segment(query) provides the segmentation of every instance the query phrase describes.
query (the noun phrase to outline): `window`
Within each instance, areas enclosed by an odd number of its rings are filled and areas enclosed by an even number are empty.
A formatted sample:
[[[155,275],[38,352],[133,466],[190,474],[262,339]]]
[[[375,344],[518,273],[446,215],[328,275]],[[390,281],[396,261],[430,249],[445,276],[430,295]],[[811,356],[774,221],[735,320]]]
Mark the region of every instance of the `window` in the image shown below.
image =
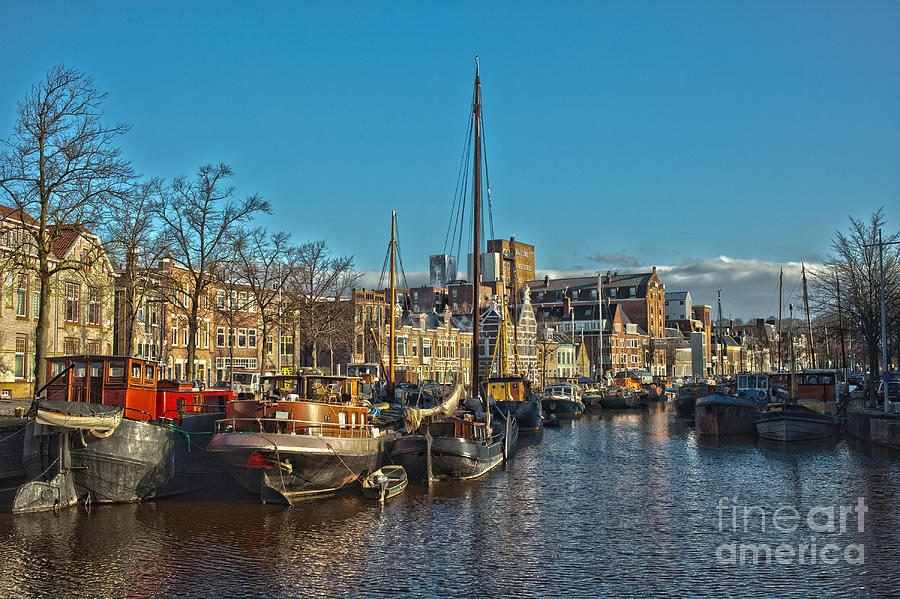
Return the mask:
[[[19,276],[16,294],[16,300],[15,304],[16,308],[16,316],[21,317],[27,317],[27,311],[26,301],[27,295],[27,280],[25,276]]]
[[[147,380],[155,380],[155,369],[154,365],[148,364],[145,367],[145,374],[144,378]]]
[[[294,351],[294,344],[292,335],[281,335],[281,355],[293,355]]]
[[[274,341],[273,335],[269,334],[266,338],[264,351],[266,355],[272,355],[273,351],[273,347]]]
[[[402,357],[407,355],[408,337],[397,337],[395,340],[395,352],[396,356]]]
[[[79,305],[80,285],[76,283],[66,283],[66,306],[65,321],[68,322],[77,323],[79,314]]]
[[[243,348],[247,347],[247,331],[243,328],[238,328],[238,347]]]
[[[216,307],[222,311],[225,307],[225,290],[218,290],[216,296]]]
[[[101,345],[100,342],[87,342],[85,346],[87,354],[94,355],[99,355],[101,350],[100,349]]]
[[[411,356],[413,357],[417,357],[418,353],[418,341],[417,339],[413,339],[411,343],[410,350],[411,348]]]
[[[257,348],[257,333],[256,329],[247,329],[247,343],[249,348]]]
[[[33,286],[32,299],[32,315],[35,319],[39,318],[40,310],[41,297],[40,288],[40,284],[37,280],[34,288]]]
[[[76,355],[78,352],[78,339],[65,339],[64,342],[64,355]]]
[[[210,340],[210,326],[209,322],[203,322],[203,332],[202,339],[204,348],[209,348]]]
[[[225,327],[217,327],[217,347],[225,347]]]
[[[362,320],[362,307],[357,307],[356,312],[356,322],[361,324]]]
[[[142,371],[141,364],[133,361],[131,368],[131,378],[141,378]]]
[[[15,340],[15,353],[14,374],[15,378],[25,378],[25,356],[27,344],[27,340],[25,336],[17,336]]]
[[[249,306],[247,300],[247,292],[241,291],[238,295],[239,306],[238,307],[239,310],[248,310]]]
[[[235,329],[229,327],[228,330],[228,339],[227,343],[228,347],[234,347],[235,345]]]
[[[185,325],[181,330],[181,345],[185,347],[189,344],[188,343],[189,330]]]
[[[178,343],[178,327],[177,323],[178,322],[173,319],[172,332],[172,345],[177,347]]]
[[[89,289],[89,298],[88,311],[87,324],[92,325],[100,325],[100,315],[101,311],[100,306],[100,291],[97,289]]]

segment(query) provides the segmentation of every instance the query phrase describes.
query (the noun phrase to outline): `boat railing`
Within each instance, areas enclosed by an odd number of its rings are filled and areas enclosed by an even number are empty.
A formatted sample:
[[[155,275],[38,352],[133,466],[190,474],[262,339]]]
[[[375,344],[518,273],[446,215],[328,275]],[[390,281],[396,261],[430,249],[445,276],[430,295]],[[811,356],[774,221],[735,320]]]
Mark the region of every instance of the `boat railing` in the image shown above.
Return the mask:
[[[167,419],[179,419],[186,415],[217,413],[223,412],[225,408],[223,404],[217,403],[189,402],[183,402],[179,400],[177,408],[170,408],[164,411],[160,418]]]
[[[350,423],[310,421],[278,418],[250,418],[227,418],[216,422],[215,428],[217,433],[243,432],[256,433],[263,432],[272,433],[323,436],[354,437],[372,437],[373,425],[366,423]]]

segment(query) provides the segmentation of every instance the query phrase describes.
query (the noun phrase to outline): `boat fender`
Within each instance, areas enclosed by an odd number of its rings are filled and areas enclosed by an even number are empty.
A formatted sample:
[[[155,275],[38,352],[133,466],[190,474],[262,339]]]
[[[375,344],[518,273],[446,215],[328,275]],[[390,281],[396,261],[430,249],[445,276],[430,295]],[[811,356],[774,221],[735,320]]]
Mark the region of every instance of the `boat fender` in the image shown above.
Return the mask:
[[[114,428],[104,428],[106,429],[99,428],[94,429],[89,429],[89,433],[94,437],[99,439],[103,439],[107,438],[111,436],[115,430]]]
[[[766,400],[768,396],[767,392],[763,390],[759,390],[757,393],[757,399],[761,402]]]

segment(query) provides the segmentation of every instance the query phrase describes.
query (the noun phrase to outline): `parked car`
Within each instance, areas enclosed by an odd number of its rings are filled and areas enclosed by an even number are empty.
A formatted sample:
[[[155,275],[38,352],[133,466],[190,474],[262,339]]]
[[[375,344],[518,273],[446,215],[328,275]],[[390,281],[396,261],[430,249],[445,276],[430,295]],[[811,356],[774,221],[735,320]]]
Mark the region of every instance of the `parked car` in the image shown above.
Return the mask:
[[[896,378],[888,382],[888,400],[892,402],[900,402],[900,380]],[[884,381],[881,381],[880,385],[879,385],[877,394],[878,400],[883,399],[884,387]]]

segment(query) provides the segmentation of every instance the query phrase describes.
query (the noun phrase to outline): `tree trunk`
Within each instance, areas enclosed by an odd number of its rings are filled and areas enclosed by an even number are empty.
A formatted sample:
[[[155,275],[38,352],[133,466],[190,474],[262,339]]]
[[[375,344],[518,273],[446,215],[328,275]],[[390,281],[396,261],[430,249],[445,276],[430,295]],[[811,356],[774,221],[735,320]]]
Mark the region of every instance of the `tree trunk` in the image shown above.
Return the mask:
[[[868,401],[869,407],[875,408],[877,401],[877,390],[880,377],[878,344],[873,344],[868,346],[869,368],[870,376],[868,388]]]
[[[196,353],[196,338],[198,327],[198,314],[199,310],[200,294],[195,292],[191,299],[191,306],[190,317],[188,320],[188,330],[187,361],[186,368],[190,375],[187,380],[194,380],[194,368]],[[201,287],[198,284],[198,289]]]
[[[317,354],[318,349],[317,342],[314,338],[311,345],[312,349],[312,367],[317,369],[318,365]]]
[[[40,280],[40,307],[38,321],[35,331],[34,354],[34,389],[47,382],[47,371],[46,358],[49,352],[50,335],[51,289],[51,276],[45,260],[42,259],[39,272]]]

